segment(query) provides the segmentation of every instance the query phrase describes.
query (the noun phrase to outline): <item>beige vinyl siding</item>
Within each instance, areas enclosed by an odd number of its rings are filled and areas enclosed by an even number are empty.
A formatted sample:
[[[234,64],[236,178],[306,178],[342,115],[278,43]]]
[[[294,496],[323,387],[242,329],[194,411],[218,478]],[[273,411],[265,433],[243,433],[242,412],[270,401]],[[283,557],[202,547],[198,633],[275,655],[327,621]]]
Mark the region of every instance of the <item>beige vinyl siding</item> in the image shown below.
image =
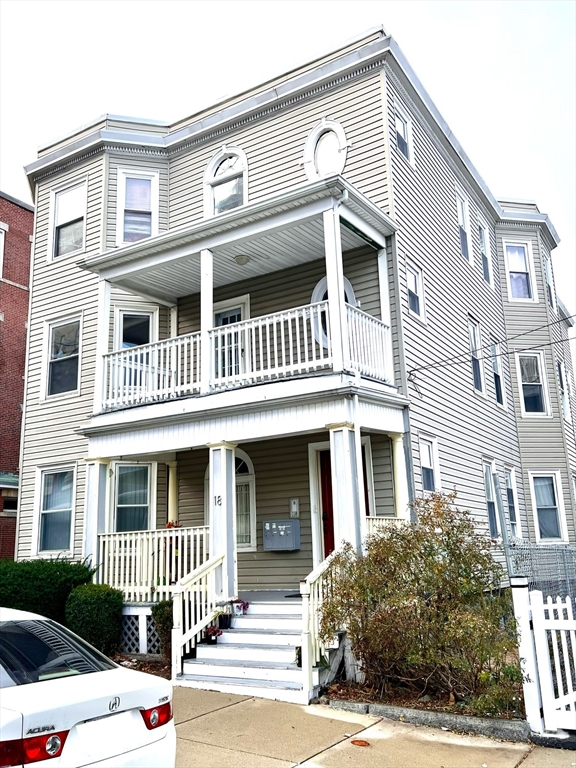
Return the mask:
[[[169,211],[168,188],[168,160],[164,157],[156,157],[148,154],[144,155],[110,153],[108,157],[108,193],[106,215],[106,250],[113,250],[116,246],[116,222],[118,201],[117,196],[117,190],[118,168],[144,172],[159,172],[159,213],[158,220],[159,232],[166,231],[168,227]],[[121,200],[120,205],[124,204]]]
[[[17,535],[18,558],[25,558],[31,555],[33,523],[36,500],[36,467],[75,463],[77,468],[74,518],[74,557],[81,557],[82,551],[83,515],[85,500],[85,464],[87,440],[73,431],[88,420],[92,412],[96,347],[97,299],[97,276],[77,268],[78,254],[53,260],[48,259],[48,248],[50,205],[50,189],[88,177],[88,200],[86,220],[86,256],[99,252],[101,231],[101,203],[103,191],[103,157],[97,156],[73,168],[39,182],[33,261],[34,282],[31,293],[28,374],[26,383],[19,525]],[[70,316],[81,318],[80,394],[68,393],[40,401],[41,383],[45,373],[46,323]]]
[[[372,466],[374,487],[375,513],[379,516],[395,516],[394,494],[391,439],[386,435],[369,434],[372,456]]]
[[[485,395],[474,392],[468,337],[468,316],[480,323],[482,345],[506,337],[506,328],[498,282],[494,290],[483,278],[478,239],[478,213],[489,227],[493,275],[498,278],[493,214],[483,203],[434,137],[424,117],[389,73],[387,84],[388,120],[394,215],[399,227],[397,244],[406,368],[409,374],[410,415],[416,494],[423,493],[418,441],[420,432],[437,437],[441,485],[444,491],[457,490],[459,505],[470,509],[477,521],[486,523],[487,515],[482,464],[483,460],[495,460],[503,484],[504,464],[521,472],[514,414],[511,404],[510,373],[508,360],[501,358],[507,407],[503,408],[496,403],[491,365],[488,354],[483,361]],[[422,269],[426,318],[425,324],[407,312],[406,260]],[[414,166],[397,150],[394,106],[397,100],[412,120]],[[472,265],[461,256],[456,201],[456,188],[465,192],[469,207],[469,224],[474,261]],[[455,364],[443,367],[432,367],[458,356]],[[518,494],[521,516],[524,509],[523,493],[519,487]]]
[[[344,84],[318,96],[232,131],[217,140],[209,140],[184,151],[170,161],[170,229],[203,218],[203,182],[205,169],[210,159],[223,144],[240,147],[246,154],[248,163],[248,201],[255,201],[308,181],[301,162],[308,134],[324,116],[341,123],[351,144],[348,150],[347,160],[343,175],[376,203],[387,210],[387,192],[381,85],[380,74],[376,72],[359,79]]]
[[[115,319],[116,309],[133,310],[136,312],[143,306],[158,309],[158,340],[170,338],[170,309],[164,305],[158,305],[146,299],[135,295],[112,285],[111,290],[109,328],[108,351],[113,351],[115,347],[116,330],[115,325]]]
[[[165,527],[168,519],[167,510],[167,496],[168,468],[165,463],[159,462],[157,466],[156,508],[156,528],[161,529]]]
[[[325,260],[317,260],[299,266],[274,272],[264,276],[234,283],[218,288],[214,292],[214,301],[218,302],[249,294],[250,298],[250,313],[253,318],[311,303],[312,292],[320,279],[325,276]],[[380,305],[378,287],[377,254],[369,247],[348,252],[343,255],[343,274],[350,280],[357,300],[361,302],[361,310],[380,318]],[[200,327],[200,294],[194,294],[180,300],[178,307],[178,331],[180,335],[197,331]]]
[[[524,485],[528,515],[528,530],[531,539],[535,540],[535,511],[532,507],[529,478],[529,472],[561,472],[563,499],[570,542],[576,542],[575,517],[572,508],[572,497],[571,480],[566,451],[569,443],[565,440],[562,412],[557,379],[556,359],[559,353],[554,342],[561,340],[561,331],[558,325],[549,325],[559,318],[549,305],[546,294],[543,258],[549,254],[548,248],[535,226],[509,224],[497,226],[497,242],[501,271],[501,279],[507,328],[509,337],[522,336],[509,342],[512,387],[516,409],[519,439],[523,469],[522,479]],[[531,349],[540,352],[544,358],[546,383],[551,416],[522,416],[521,410],[522,392],[516,369],[516,351]],[[537,302],[508,301],[503,242],[529,242],[532,248]]]

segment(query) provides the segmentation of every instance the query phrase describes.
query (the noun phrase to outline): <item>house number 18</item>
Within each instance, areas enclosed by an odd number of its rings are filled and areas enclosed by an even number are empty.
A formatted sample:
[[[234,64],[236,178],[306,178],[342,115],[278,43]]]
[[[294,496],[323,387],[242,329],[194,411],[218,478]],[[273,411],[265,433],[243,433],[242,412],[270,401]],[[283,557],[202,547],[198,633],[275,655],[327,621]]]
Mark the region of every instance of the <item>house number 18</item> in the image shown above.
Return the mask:
[[[222,497],[219,495],[215,496],[214,497],[214,504],[217,506],[221,506],[222,504]]]

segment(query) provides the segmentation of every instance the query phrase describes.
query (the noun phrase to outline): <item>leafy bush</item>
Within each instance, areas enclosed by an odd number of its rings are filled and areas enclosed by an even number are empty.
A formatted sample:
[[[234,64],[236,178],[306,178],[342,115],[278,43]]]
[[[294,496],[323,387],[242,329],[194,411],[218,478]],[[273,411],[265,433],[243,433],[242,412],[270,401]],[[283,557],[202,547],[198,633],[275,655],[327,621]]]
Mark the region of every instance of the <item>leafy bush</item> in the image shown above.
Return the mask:
[[[66,603],[66,623],[69,628],[104,653],[109,655],[120,649],[122,635],[122,618],[123,592],[103,584],[94,584],[90,583],[76,587],[70,594]]]
[[[165,659],[171,661],[171,633],[173,626],[173,606],[171,600],[164,600],[153,605],[151,609],[152,616],[160,641],[161,652]]]
[[[0,560],[0,606],[33,612],[49,617],[61,623],[65,623],[65,609],[66,601],[72,589],[91,580],[94,569],[83,563],[58,558],[50,560],[41,559],[20,561]]]
[[[453,495],[433,494],[415,503],[416,526],[387,527],[368,538],[366,556],[358,557],[349,545],[336,556],[332,565],[333,589],[323,608],[320,632],[326,641],[342,628],[346,628],[356,657],[361,664],[367,685],[381,694],[400,689],[422,694],[449,694],[453,702],[464,701],[480,714],[494,714],[498,711],[519,709],[522,677],[517,656],[515,627],[509,597],[499,588],[504,571],[492,557],[489,538],[478,533],[469,514],[456,508]]]

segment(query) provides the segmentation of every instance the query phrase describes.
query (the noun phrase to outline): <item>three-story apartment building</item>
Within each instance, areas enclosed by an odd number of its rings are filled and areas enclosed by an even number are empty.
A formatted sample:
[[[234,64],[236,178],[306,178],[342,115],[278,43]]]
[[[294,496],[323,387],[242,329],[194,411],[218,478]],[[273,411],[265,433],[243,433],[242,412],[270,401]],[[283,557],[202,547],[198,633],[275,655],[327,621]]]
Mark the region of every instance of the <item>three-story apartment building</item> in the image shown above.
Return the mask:
[[[378,525],[410,519],[412,498],[432,490],[454,491],[492,538],[500,537],[492,472],[500,477],[512,535],[559,542],[576,541],[574,506],[574,430],[561,406],[570,407],[572,373],[567,344],[530,347],[562,339],[561,303],[546,304],[544,276],[557,236],[548,218],[533,207],[495,201],[392,39],[379,29],[309,64],[172,125],[107,115],[43,149],[27,169],[37,207],[18,548],[19,558],[65,554],[99,563],[99,578],[123,589],[128,603],[145,603],[177,593],[174,674],[182,674],[181,653],[189,652],[221,601],[247,591],[295,590],[304,579],[304,613],[284,638],[286,646],[301,646],[305,679],[281,685],[268,668],[274,696],[307,701],[314,685],[308,671],[320,657],[315,614],[326,557],[345,539],[360,550],[364,537]],[[212,669],[203,676],[189,670],[189,683],[237,690]],[[528,274],[533,292],[528,299],[516,296]],[[536,411],[539,388],[545,411]]]

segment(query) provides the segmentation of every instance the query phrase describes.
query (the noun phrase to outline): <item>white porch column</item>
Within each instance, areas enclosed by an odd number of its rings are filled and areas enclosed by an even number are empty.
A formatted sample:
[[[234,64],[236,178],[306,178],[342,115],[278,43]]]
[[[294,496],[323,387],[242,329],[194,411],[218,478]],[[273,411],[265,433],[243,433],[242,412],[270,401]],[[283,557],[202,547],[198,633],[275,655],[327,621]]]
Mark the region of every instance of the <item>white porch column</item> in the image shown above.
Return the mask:
[[[326,271],[330,325],[333,365],[334,372],[342,371],[345,366],[348,356],[347,318],[344,301],[344,287],[341,240],[340,235],[340,221],[337,209],[333,208],[323,213],[324,241],[325,249]]]
[[[101,461],[94,461],[86,464],[86,479],[84,525],[83,557],[89,559],[94,565],[99,562],[98,534],[106,532],[106,498],[108,463]]]
[[[168,473],[168,522],[174,523],[178,523],[178,472],[177,474],[178,465],[178,461],[167,461]]]
[[[217,574],[217,591],[224,600],[238,596],[237,595],[236,515],[235,460],[235,445],[225,442],[208,445],[210,452],[209,480],[210,538],[210,556],[225,555],[221,574]]]
[[[354,425],[349,422],[338,424],[330,424],[326,426],[330,433],[330,442],[332,493],[335,547],[339,547],[343,540],[351,543],[357,553],[360,554],[362,541],[361,534],[360,508],[358,468],[356,454],[356,441]]]
[[[213,253],[206,249],[201,251],[201,270],[200,315],[201,329],[200,340],[201,346],[200,351],[201,365],[200,374],[201,378],[200,389],[202,393],[208,392],[210,379],[212,375],[212,351],[209,332],[213,327],[214,322],[213,315]]]
[[[108,374],[105,368],[104,356],[109,350],[110,316],[110,292],[111,286],[109,282],[105,280],[100,280],[98,288],[98,306],[97,329],[94,397],[93,412],[98,413],[101,411],[105,397],[106,387],[106,378]]]
[[[392,445],[393,470],[394,488],[394,496],[396,517],[410,521],[410,515],[408,485],[406,459],[402,434],[390,434]]]
[[[391,316],[389,282],[387,252],[385,248],[378,251],[378,272],[379,292],[381,311],[381,320],[388,327],[385,336],[385,371],[386,377],[390,382],[394,383],[394,370],[392,344],[391,323]]]

